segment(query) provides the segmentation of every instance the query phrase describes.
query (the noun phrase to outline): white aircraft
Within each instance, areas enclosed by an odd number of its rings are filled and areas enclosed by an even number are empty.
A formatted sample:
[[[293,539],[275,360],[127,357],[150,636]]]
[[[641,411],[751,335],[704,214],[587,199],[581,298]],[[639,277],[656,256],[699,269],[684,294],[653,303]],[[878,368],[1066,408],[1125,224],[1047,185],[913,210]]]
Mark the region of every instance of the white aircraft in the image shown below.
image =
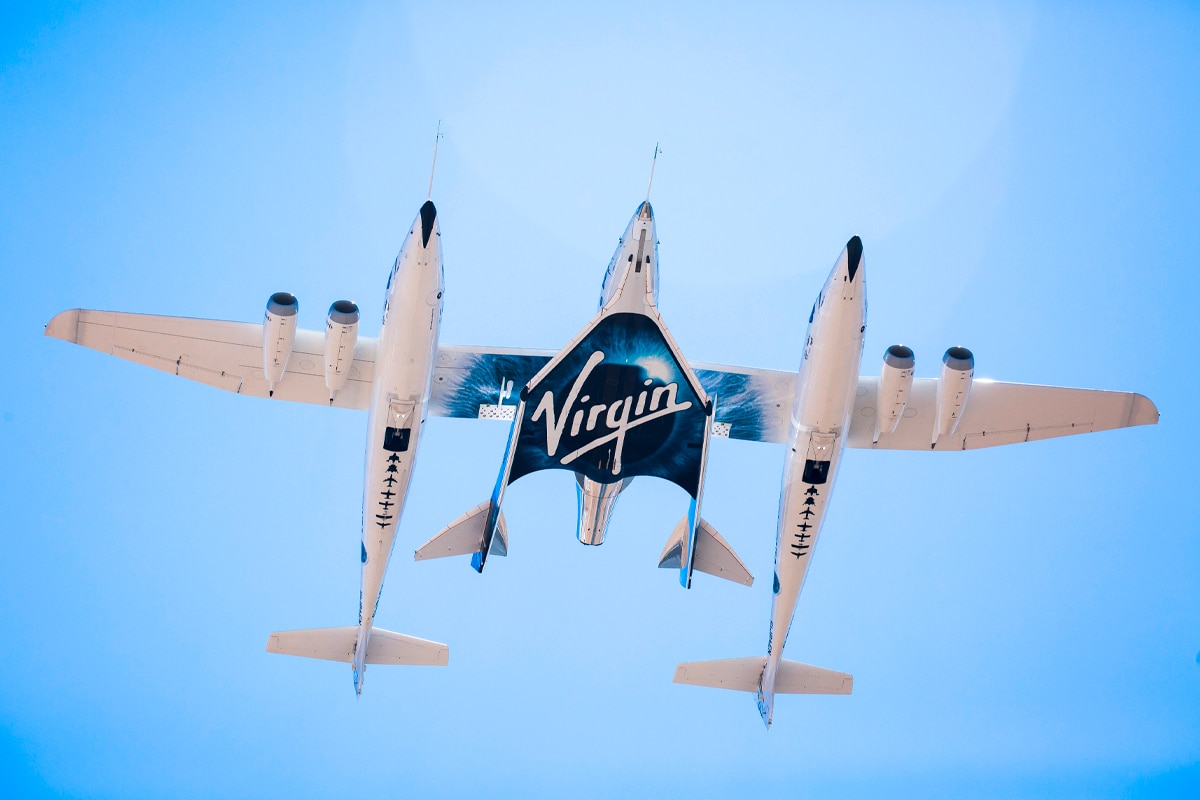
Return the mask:
[[[850,239],[814,304],[799,373],[690,362],[683,357],[657,310],[658,258],[653,211],[648,201],[639,205],[605,273],[598,314],[561,352],[438,345],[442,300],[441,253],[435,206],[423,205],[390,276],[383,326],[378,339],[357,336],[358,308],[345,300],[331,306],[325,333],[296,329],[297,302],[289,293],[272,295],[263,324],[190,319],[76,309],[59,314],[47,325],[46,334],[239,394],[369,411],[364,498],[359,626],[270,634],[268,651],[353,663],[356,694],[367,663],[446,665],[446,646],[374,628],[375,613],[426,414],[511,421],[509,441],[491,498],[457,519],[416,551],[416,560],[466,554],[479,572],[490,554],[506,555],[509,537],[500,507],[507,487],[524,475],[547,468],[574,472],[579,503],[577,537],[585,544],[602,544],[617,496],[637,475],[664,478],[689,492],[689,509],[667,540],[658,566],[677,569],[685,589],[697,570],[749,586],[754,579],[726,541],[699,515],[711,438],[787,443],[790,450],[782,481],[771,621],[766,656],[680,664],[675,682],[754,692],[764,721],[769,727],[776,693],[850,694],[852,676],[782,659],[782,651],[844,449],[964,450],[1158,422],[1155,405],[1139,394],[972,380],[975,358],[963,347],[947,349],[938,379],[914,379],[914,352],[900,344],[886,349],[880,377],[858,377],[865,326],[865,272],[860,239]]]
[[[269,652],[352,663],[355,694],[361,693],[366,664],[447,665],[447,645],[373,627],[382,585],[408,489],[422,425],[429,403],[443,299],[442,259],[436,209],[428,200],[420,209],[389,275],[382,325],[378,339],[358,338],[359,308],[350,301],[336,301],[330,308],[324,333],[297,329],[298,301],[284,291],[270,296],[262,324],[130,314],[79,309],[62,312],[47,324],[46,334],[230,391],[253,396],[369,410],[361,544],[361,581],[357,626],[271,633],[266,647]]]

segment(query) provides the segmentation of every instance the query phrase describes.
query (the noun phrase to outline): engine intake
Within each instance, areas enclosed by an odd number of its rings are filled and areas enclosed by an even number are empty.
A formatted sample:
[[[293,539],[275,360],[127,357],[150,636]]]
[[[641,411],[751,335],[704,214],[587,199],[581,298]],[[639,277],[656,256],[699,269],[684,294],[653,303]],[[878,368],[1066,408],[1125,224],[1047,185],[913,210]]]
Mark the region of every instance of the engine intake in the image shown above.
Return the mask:
[[[355,351],[360,313],[359,307],[351,301],[339,300],[331,305],[328,312],[324,351],[325,361],[325,382],[330,394],[330,401],[332,404],[337,391],[343,387],[350,373]]]
[[[895,344],[886,349],[883,358],[883,364],[878,385],[876,403],[876,420],[872,443],[878,443],[881,434],[894,432],[903,414],[912,385],[915,365],[915,357],[912,349],[902,344]]]
[[[263,342],[264,376],[269,385],[269,395],[273,395],[275,387],[282,379],[294,345],[298,310],[298,302],[295,296],[286,292],[277,292],[270,297],[267,303],[263,327]]]
[[[944,355],[942,367],[938,382],[936,398],[936,426],[933,432],[931,448],[935,446],[939,437],[951,435],[957,426],[965,407],[973,377],[974,359],[972,352],[960,345],[948,349]]]

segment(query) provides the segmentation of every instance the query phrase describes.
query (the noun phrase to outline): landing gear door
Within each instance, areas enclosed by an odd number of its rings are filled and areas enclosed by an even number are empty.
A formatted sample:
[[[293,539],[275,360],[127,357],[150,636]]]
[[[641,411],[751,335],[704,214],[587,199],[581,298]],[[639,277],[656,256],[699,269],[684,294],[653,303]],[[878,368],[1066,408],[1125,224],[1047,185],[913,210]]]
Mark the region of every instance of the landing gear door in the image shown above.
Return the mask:
[[[808,449],[802,481],[807,484],[820,485],[826,483],[828,479],[829,469],[834,450],[837,435],[814,433],[809,438]]]
[[[410,447],[411,432],[416,412],[416,404],[412,402],[405,402],[393,401],[389,406],[383,445],[384,449],[393,452],[406,452]]]

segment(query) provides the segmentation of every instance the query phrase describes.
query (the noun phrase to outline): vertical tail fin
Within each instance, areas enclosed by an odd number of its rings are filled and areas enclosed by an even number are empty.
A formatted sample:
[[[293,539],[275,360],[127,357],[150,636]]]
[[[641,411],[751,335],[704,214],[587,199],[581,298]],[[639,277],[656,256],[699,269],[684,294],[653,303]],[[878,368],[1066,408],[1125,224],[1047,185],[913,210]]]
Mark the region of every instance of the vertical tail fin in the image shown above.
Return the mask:
[[[696,551],[694,569],[747,586],[752,585],[754,578],[736,553],[712,525],[702,518],[699,523],[695,543]],[[679,568],[687,559],[686,549],[688,542],[688,517],[684,516],[675,528],[660,557],[659,568]]]
[[[453,521],[414,552],[414,560],[424,560],[459,555],[471,555],[479,553],[486,543],[486,528],[491,505],[490,501],[485,501]],[[492,539],[490,546],[490,553],[500,556],[507,556],[507,539],[506,526],[502,512],[497,512],[496,534]]]

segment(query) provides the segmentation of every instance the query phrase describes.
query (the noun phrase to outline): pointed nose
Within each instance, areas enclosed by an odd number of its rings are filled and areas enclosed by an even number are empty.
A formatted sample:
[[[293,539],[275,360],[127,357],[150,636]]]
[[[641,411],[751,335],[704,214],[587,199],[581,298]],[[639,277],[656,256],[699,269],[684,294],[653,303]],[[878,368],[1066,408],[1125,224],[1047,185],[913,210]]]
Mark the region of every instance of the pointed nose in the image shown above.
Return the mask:
[[[649,201],[644,201],[638,208],[637,213],[637,217],[642,220],[653,220],[653,210]]]
[[[433,233],[437,215],[436,208],[432,202],[428,200],[420,207],[420,214],[422,242],[422,247],[428,247],[429,241]]]
[[[846,247],[848,262],[848,273],[850,282],[854,280],[862,261],[863,246],[860,238],[856,234],[848,242]]]

